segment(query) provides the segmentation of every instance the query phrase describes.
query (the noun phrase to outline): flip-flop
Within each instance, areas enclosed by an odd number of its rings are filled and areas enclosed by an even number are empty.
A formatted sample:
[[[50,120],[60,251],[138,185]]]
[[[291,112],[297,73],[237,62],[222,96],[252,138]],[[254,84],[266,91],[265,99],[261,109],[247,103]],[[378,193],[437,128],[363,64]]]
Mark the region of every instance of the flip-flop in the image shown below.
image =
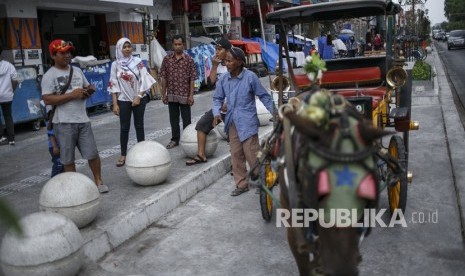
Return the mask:
[[[186,161],[186,165],[189,166],[207,162],[207,159],[203,160],[201,156],[197,155],[195,157],[190,160]]]
[[[118,160],[116,164],[117,167],[121,167],[125,165],[125,159],[123,160]]]
[[[231,196],[237,196],[241,195],[241,194],[249,191],[249,188],[238,188],[238,187],[233,191],[231,192]]]
[[[179,143],[174,141],[170,141],[170,143],[165,147],[168,149],[170,149],[175,147],[179,145]]]

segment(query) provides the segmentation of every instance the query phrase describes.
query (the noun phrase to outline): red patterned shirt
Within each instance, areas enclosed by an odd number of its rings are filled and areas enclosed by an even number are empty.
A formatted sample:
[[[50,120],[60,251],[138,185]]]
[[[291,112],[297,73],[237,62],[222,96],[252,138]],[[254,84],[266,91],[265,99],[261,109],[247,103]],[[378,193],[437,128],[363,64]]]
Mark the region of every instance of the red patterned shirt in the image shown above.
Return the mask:
[[[160,77],[166,80],[167,92],[168,102],[177,102],[181,104],[188,104],[188,98],[190,93],[191,87],[191,82],[195,81],[197,77],[197,73],[195,65],[193,59],[188,55],[184,53],[180,59],[176,58],[174,53],[173,53],[164,57],[160,71]]]

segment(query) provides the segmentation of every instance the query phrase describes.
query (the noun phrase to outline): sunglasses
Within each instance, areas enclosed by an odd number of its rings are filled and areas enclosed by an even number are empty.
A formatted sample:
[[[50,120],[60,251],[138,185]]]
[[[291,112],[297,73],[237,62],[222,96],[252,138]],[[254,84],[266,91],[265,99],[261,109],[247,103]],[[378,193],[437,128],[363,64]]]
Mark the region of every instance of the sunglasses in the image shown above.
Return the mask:
[[[70,47],[74,47],[72,42],[63,40],[60,41],[62,42],[58,45],[53,45],[53,49],[57,51],[64,49],[62,48]]]

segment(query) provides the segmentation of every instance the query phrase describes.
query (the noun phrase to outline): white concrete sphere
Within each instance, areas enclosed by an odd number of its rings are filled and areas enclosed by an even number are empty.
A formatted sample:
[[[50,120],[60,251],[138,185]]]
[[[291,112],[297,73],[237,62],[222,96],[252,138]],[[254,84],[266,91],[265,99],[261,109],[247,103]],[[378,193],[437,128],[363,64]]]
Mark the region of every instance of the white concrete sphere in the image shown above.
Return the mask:
[[[425,48],[427,53],[429,54],[432,53],[432,48],[429,46],[428,46]]]
[[[218,124],[215,128],[216,132],[217,131],[220,137],[221,136],[225,141],[228,137],[229,136],[225,133],[224,128],[225,127],[224,122],[222,122]]]
[[[262,126],[266,126],[266,125],[270,124],[270,120],[272,117],[272,115],[270,113],[259,99],[256,99],[256,105],[257,113],[259,121],[259,125]]]
[[[197,132],[195,128],[195,124],[191,124],[185,128],[182,133],[180,140],[180,144],[187,157],[194,158],[197,154],[198,147],[197,140]],[[213,155],[217,148],[218,144],[218,136],[216,131],[211,131],[207,136],[205,149],[205,153],[207,157]]]
[[[100,209],[100,194],[96,185],[88,176],[75,172],[65,172],[60,174],[59,174],[49,180],[42,189],[39,200],[40,210],[55,212],[64,215],[70,219],[80,228],[85,226],[94,220]]]
[[[6,276],[35,276],[39,275],[58,276],[76,275],[81,266],[84,255],[82,247],[83,245],[83,239],[76,225],[68,218],[62,215],[52,212],[39,212],[28,215],[20,220],[23,232],[23,236],[19,236],[11,230],[4,236],[0,251],[1,264],[3,271]]]
[[[132,147],[127,154],[125,163],[126,171],[131,180],[140,185],[146,186],[159,184],[165,181],[168,176],[171,166],[171,157],[168,150],[164,146],[157,142],[153,141],[142,141]]]

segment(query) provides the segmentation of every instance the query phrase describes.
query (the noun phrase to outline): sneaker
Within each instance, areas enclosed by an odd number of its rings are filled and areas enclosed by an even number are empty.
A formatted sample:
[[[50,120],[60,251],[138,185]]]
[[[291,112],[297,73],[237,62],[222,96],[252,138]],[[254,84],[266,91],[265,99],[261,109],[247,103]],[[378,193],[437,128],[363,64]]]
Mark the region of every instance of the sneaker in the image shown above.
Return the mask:
[[[15,146],[15,141],[10,141],[9,144],[11,146]]]
[[[99,192],[101,193],[105,193],[109,192],[109,190],[108,186],[105,185],[105,184],[101,184],[97,186]]]
[[[1,137],[0,140],[0,145],[4,145],[8,144],[8,140],[4,137]]]

